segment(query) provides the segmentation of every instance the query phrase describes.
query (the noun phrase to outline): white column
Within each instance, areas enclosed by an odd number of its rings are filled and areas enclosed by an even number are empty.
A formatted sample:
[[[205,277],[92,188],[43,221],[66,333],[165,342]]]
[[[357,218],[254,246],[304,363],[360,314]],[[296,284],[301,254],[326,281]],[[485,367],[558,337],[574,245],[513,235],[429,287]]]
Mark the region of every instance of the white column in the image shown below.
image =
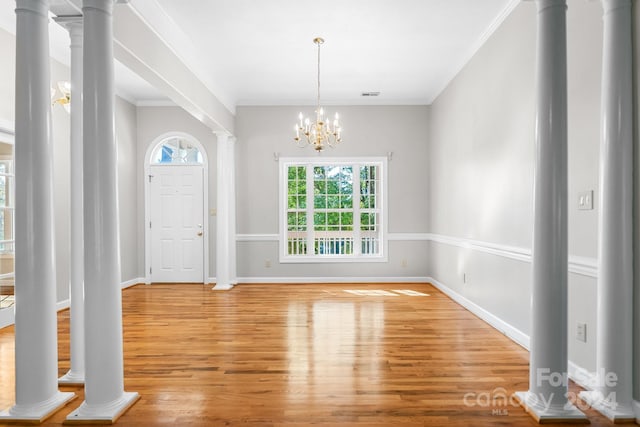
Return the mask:
[[[216,284],[212,290],[230,290],[233,286],[230,279],[230,256],[229,249],[231,232],[229,226],[230,208],[229,204],[230,196],[230,184],[229,175],[230,165],[229,152],[230,136],[225,132],[217,132],[217,205],[216,209],[217,213],[216,222]]]
[[[70,187],[71,191],[70,228],[71,239],[70,252],[70,370],[58,380],[60,384],[84,384],[84,375],[85,369],[84,352],[84,267],[83,244],[84,240],[83,229],[83,177],[82,120],[83,28],[81,16],[54,18],[57,22],[69,31],[71,43],[71,72],[70,135]]]
[[[566,41],[566,0],[536,0],[538,14],[537,27],[536,92],[537,111],[536,116],[536,152],[534,176],[534,212],[532,309],[529,391],[516,394],[521,403],[530,414],[540,422],[586,419],[585,415],[568,402],[567,349],[567,284],[568,269],[567,182],[567,64]]]
[[[633,134],[631,0],[603,0],[604,18],[600,161],[600,174],[599,261],[597,319],[597,384],[593,391],[581,393],[581,397],[609,419],[617,422],[635,419],[632,403],[633,373],[632,363],[633,349],[633,225],[632,221],[633,205]]]
[[[58,362],[54,233],[52,141],[48,25],[49,0],[16,0],[16,76],[15,143],[16,210],[15,221],[15,358],[16,402],[13,407],[0,413],[0,420],[42,421],[75,397],[75,393],[62,393],[58,391],[57,376]]]
[[[237,141],[235,137],[230,137],[229,150],[229,177],[230,181],[229,202],[229,219],[230,239],[229,243],[230,283],[235,286],[238,282],[237,275],[237,259],[236,255],[237,251],[237,245],[236,236],[237,232],[236,228],[237,224],[236,217],[236,174],[235,157],[236,143]]]
[[[140,397],[136,392],[124,393],[123,381],[122,321],[118,216],[117,173],[117,157],[114,124],[114,108],[115,100],[113,68],[113,47],[112,14],[115,0],[84,0],[82,9],[84,18],[83,134],[84,148],[84,192],[85,326],[85,400],[78,409],[68,416],[67,421],[88,421],[113,422]]]

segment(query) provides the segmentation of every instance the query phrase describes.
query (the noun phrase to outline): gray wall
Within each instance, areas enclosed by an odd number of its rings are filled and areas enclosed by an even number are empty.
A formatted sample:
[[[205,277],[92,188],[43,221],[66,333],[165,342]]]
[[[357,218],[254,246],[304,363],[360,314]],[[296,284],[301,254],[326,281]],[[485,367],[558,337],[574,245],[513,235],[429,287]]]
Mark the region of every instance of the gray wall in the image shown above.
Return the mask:
[[[300,264],[279,264],[278,243],[273,237],[278,231],[278,162],[274,160],[274,152],[283,157],[318,156],[310,147],[297,148],[293,140],[293,129],[298,113],[313,114],[314,107],[245,107],[237,107],[236,125],[237,143],[237,231],[240,236],[259,235],[252,241],[238,242],[238,277],[256,280],[263,278],[305,278],[309,279],[332,277],[425,277],[427,272],[426,260],[426,243],[417,241],[393,241],[389,243],[389,261],[384,263]],[[428,230],[424,217],[427,210],[425,160],[427,156],[428,106],[371,107],[341,106],[324,108],[329,113],[339,111],[344,126],[343,143],[334,149],[327,149],[320,155],[324,157],[386,156],[389,151],[394,153],[388,165],[388,232],[393,233],[423,233]],[[266,266],[267,260],[272,266]]]
[[[118,151],[118,186],[120,241],[121,269],[121,281],[125,282],[137,279],[144,276],[143,271],[144,265],[139,265],[138,253],[144,250],[143,246],[139,246],[137,237],[138,231],[138,198],[137,187],[130,184],[138,179],[137,170],[139,159],[137,155],[137,114],[136,107],[118,96],[116,102],[116,113],[115,118],[117,147]]]
[[[158,137],[169,132],[184,132],[194,137],[204,146],[209,162],[208,168],[209,202],[209,209],[216,208],[217,138],[211,130],[180,107],[137,107],[137,166],[135,182],[137,189],[138,216],[137,220],[138,228],[137,238],[139,250],[137,255],[140,268],[140,277],[144,277],[145,255],[145,229],[144,225],[145,213],[144,205],[145,201],[144,186],[144,164],[146,151]],[[209,234],[208,238],[209,250],[209,277],[215,277],[216,217],[209,215]]]
[[[522,2],[432,105],[429,150],[429,231],[435,234],[498,245],[507,251],[531,250],[532,235],[535,95],[534,86],[536,36],[536,7],[534,2]],[[600,79],[602,42],[602,10],[599,2],[569,1],[568,16],[569,120],[569,249],[572,260],[595,262],[597,243],[598,159]],[[431,242],[429,246],[429,269],[433,278],[528,335],[530,330],[531,263],[446,243]],[[596,279],[591,275],[569,273],[569,353],[571,361],[584,368],[595,371]],[[596,210],[582,211],[577,210],[577,193],[583,190],[595,190]],[[575,322],[587,322],[587,343],[575,340]]]

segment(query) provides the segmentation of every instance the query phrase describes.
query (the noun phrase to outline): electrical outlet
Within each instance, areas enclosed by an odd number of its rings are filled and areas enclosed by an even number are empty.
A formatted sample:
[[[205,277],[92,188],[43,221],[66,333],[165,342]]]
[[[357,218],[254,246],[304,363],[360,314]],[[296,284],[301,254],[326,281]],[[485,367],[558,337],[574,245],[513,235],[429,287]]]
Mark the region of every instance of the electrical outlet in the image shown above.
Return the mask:
[[[404,268],[406,268],[408,265],[408,263],[406,259],[403,259],[401,263],[401,267]]]
[[[264,264],[265,266],[265,268],[271,268],[271,260],[267,259]]]
[[[576,332],[576,338],[578,341],[585,342],[587,341],[587,331],[586,327],[587,327],[586,323],[577,323]]]

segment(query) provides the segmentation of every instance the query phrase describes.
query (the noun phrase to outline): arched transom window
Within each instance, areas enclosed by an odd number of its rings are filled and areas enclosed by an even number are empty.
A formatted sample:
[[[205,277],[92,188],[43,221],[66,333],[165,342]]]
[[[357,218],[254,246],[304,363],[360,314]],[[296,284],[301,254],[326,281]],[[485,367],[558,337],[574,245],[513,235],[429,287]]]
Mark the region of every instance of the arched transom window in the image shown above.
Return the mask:
[[[160,142],[153,151],[150,161],[151,165],[182,164],[203,164],[203,157],[199,148],[186,139],[178,136],[172,136]]]

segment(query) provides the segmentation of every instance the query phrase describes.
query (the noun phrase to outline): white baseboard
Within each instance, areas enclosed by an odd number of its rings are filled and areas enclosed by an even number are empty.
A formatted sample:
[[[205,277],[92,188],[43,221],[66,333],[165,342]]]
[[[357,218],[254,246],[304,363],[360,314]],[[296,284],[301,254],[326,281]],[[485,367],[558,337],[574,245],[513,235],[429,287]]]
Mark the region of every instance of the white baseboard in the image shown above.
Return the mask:
[[[274,284],[305,284],[328,283],[417,283],[423,283],[428,281],[428,277],[381,277],[377,276],[373,277],[344,277],[339,277],[239,277],[238,282],[240,285],[245,284],[257,283]]]
[[[145,278],[139,277],[123,282],[122,281],[121,288],[124,289],[139,284],[145,283]]]
[[[70,299],[66,299],[56,303],[56,311],[61,311],[70,307]]]
[[[593,390],[593,385],[596,384],[596,374],[593,372],[587,370],[576,364],[571,361],[568,361],[568,375],[570,379],[583,388],[587,390]]]
[[[632,404],[633,404],[633,406],[636,418],[636,423],[640,424],[640,401],[636,401],[634,400]]]
[[[528,350],[530,342],[529,336],[519,330],[468,299],[440,282],[432,278],[428,278],[428,281],[445,294],[462,306],[505,335],[521,346]]]

